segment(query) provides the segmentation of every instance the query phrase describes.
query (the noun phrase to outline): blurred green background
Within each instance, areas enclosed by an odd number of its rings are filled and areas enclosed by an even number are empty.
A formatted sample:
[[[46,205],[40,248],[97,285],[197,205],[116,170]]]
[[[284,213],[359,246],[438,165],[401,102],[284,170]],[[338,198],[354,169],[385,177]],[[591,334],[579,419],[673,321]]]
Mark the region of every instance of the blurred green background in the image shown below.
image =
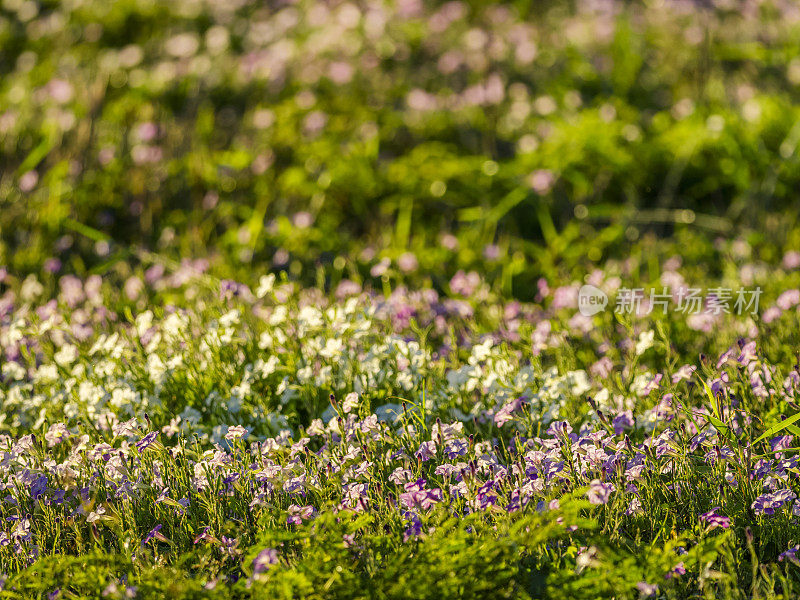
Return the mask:
[[[742,239],[768,262],[800,247],[798,146],[800,133],[800,4],[785,1],[509,2],[291,2],[102,0],[0,0],[0,263],[12,273],[125,273],[154,254],[172,259],[207,257],[219,275],[248,279],[255,270],[286,270],[291,277],[330,284],[342,279],[444,280],[458,269],[478,269],[505,292],[527,299],[536,295],[536,280],[631,255],[665,257],[675,252],[713,272],[721,241]]]

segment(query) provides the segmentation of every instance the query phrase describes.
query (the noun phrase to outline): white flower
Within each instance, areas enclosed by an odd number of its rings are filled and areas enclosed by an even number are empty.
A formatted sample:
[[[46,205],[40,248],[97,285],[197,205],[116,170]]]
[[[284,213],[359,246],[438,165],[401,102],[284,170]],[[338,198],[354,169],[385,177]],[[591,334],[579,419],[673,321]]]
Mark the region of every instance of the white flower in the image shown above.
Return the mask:
[[[134,418],[126,422],[116,424],[112,427],[112,431],[115,437],[135,437],[141,434],[137,429],[138,424],[136,419]]]
[[[157,354],[150,354],[147,358],[147,369],[150,380],[157,384],[161,384],[165,375],[167,368]]]
[[[35,275],[31,274],[23,281],[20,292],[22,297],[26,302],[30,302],[34,300],[42,294],[44,290],[44,288]]]
[[[654,330],[648,330],[641,333],[635,347],[635,354],[638,356],[642,355],[646,350],[653,346],[654,342]]]
[[[148,331],[152,325],[153,321],[153,315],[152,311],[148,310],[138,315],[137,316],[135,321],[137,333],[141,338],[144,334]]]
[[[239,310],[235,309],[223,315],[219,318],[219,322],[221,326],[226,328],[230,327],[239,323],[240,318],[240,314]]]
[[[267,274],[269,275],[262,276],[259,281],[259,285],[256,291],[257,298],[262,298],[266,296],[273,288],[275,280],[276,279],[274,274]]]
[[[76,347],[70,344],[65,344],[54,356],[55,362],[62,367],[66,367],[72,364],[78,358],[78,351]]]
[[[279,325],[285,321],[289,312],[285,306],[281,305],[282,306],[278,306],[270,316],[268,321],[270,325],[274,326]]]
[[[254,370],[261,375],[261,377],[265,378],[275,372],[280,365],[280,362],[276,355],[272,355],[267,361],[263,361],[263,359],[258,359],[254,366]]]
[[[111,405],[117,408],[122,408],[136,404],[139,402],[139,395],[135,390],[127,386],[116,388],[111,392],[111,397],[110,401]]]
[[[484,343],[475,345],[472,349],[472,353],[468,361],[472,365],[476,365],[490,356],[493,345],[491,338],[484,340]]]
[[[580,396],[590,390],[591,388],[588,377],[585,371],[581,370],[571,371],[566,374],[564,378],[566,383],[571,386],[571,393],[575,396]]]
[[[93,523],[100,520],[101,516],[106,513],[105,509],[101,506],[98,506],[96,510],[89,513],[87,517],[87,523]]]
[[[320,355],[325,358],[333,358],[339,355],[343,347],[342,341],[338,339],[328,339],[326,342],[325,347],[320,351]]]
[[[265,331],[265,332],[261,334],[258,345],[260,349],[267,349],[273,345],[273,338],[271,334]]]
[[[313,377],[313,371],[311,366],[306,366],[297,370],[296,374],[297,378],[300,383],[308,383]]]
[[[162,323],[162,331],[166,339],[173,341],[181,337],[188,324],[188,320],[183,315],[178,312],[174,312],[167,317]]]
[[[311,423],[306,431],[307,435],[324,435],[325,430],[323,421],[320,419],[314,419]]]
[[[2,365],[1,370],[3,377],[13,380],[17,381],[22,380],[25,376],[26,371],[19,363],[15,362],[7,362]]]
[[[248,434],[248,430],[244,427],[239,425],[229,427],[225,436],[225,439],[232,441],[244,437]]]
[[[349,413],[354,410],[358,408],[359,401],[359,397],[357,393],[351,391],[345,398],[343,404],[343,409],[345,413]]]
[[[52,364],[42,364],[36,371],[34,375],[35,381],[39,383],[48,383],[57,381],[59,376],[56,365]]]

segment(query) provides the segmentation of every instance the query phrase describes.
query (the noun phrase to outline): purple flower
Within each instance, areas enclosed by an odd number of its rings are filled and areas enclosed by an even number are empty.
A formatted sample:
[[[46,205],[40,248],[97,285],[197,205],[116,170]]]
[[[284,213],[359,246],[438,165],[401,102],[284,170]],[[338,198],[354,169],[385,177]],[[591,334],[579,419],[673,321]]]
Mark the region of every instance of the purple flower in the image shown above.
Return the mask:
[[[237,548],[239,543],[239,538],[230,538],[226,536],[221,536],[219,544],[221,550],[230,556],[234,556],[238,552]]]
[[[418,449],[415,453],[415,457],[419,459],[424,462],[431,459],[435,455],[436,449],[435,443],[431,441],[427,441],[421,443]]]
[[[254,574],[260,574],[265,572],[273,565],[278,564],[279,560],[278,554],[276,550],[268,547],[259,552],[253,561],[253,566]]]
[[[518,410],[522,406],[523,400],[522,398],[516,398],[507,402],[495,415],[494,420],[498,427],[502,427],[506,423],[512,419],[512,414]]]
[[[800,551],[800,545],[796,545],[791,547],[779,555],[779,561],[783,561],[786,560],[790,561],[796,565],[800,567],[800,561],[797,556],[798,551]]]
[[[730,380],[727,372],[723,372],[720,377],[712,380],[709,384],[713,394],[717,394],[726,387]]]
[[[684,562],[680,562],[672,569],[665,575],[665,579],[669,579],[683,575],[686,573],[686,570]]]
[[[404,530],[404,542],[406,542],[413,537],[417,537],[421,535],[422,529],[422,525],[418,515],[410,511],[406,511],[403,516],[406,520],[410,522],[409,526]]]
[[[599,479],[595,479],[590,482],[589,488],[586,494],[590,503],[596,505],[604,505],[608,503],[611,495],[616,489],[613,483],[602,483]]]
[[[709,531],[717,527],[721,527],[725,529],[730,528],[731,520],[729,517],[721,515],[716,512],[720,510],[720,507],[714,507],[708,512],[700,515],[700,520],[706,524]]]
[[[605,356],[600,359],[590,366],[590,373],[596,377],[601,378],[605,378],[609,376],[613,369],[613,363],[609,357]]]
[[[771,439],[769,443],[773,451],[785,450],[791,448],[794,439],[794,435],[786,435],[784,436],[779,436]]]
[[[206,526],[208,527],[203,528],[203,529],[193,542],[195,545],[202,541],[217,542],[216,538],[211,534],[209,533],[210,527]]]
[[[303,520],[307,520],[313,517],[315,509],[312,505],[309,505],[301,507],[295,504],[291,504],[288,508],[289,515],[287,519],[287,524],[302,524]]]
[[[33,480],[30,485],[30,494],[32,499],[36,500],[42,496],[45,492],[47,488],[48,481],[46,475],[40,475]]]
[[[753,360],[757,359],[756,349],[756,345],[754,341],[751,341],[743,346],[741,353],[737,359],[737,362],[741,364],[746,366]]]
[[[795,499],[797,494],[788,489],[782,489],[775,492],[761,495],[753,502],[752,507],[757,514],[762,515],[767,515],[771,516],[785,504]]]
[[[634,423],[632,411],[628,410],[620,413],[613,419],[612,424],[614,429],[615,435],[620,435],[627,429],[631,429],[634,425]]]
[[[547,433],[554,437],[560,438],[567,437],[571,434],[573,430],[570,424],[566,421],[554,421],[550,426],[547,431]]]
[[[239,295],[240,291],[240,284],[232,280],[224,279],[220,281],[220,294],[222,298],[228,298]]]
[[[663,374],[659,373],[653,377],[653,379],[648,382],[642,390],[642,395],[645,396],[650,394],[653,390],[657,389],[660,385],[660,383],[663,378]]]
[[[760,459],[756,464],[752,471],[752,476],[754,480],[762,480],[772,471],[773,465],[773,461],[766,459]]]
[[[361,512],[368,509],[369,505],[368,500],[368,483],[354,483],[343,486],[343,498],[340,507],[344,509],[349,509],[357,512]]]
[[[413,484],[407,484],[405,489],[410,490],[400,494],[400,501],[408,508],[414,508],[418,507],[427,511],[435,504],[442,500],[442,492],[440,488],[426,489],[419,489]]]
[[[142,452],[146,449],[151,446],[158,437],[158,431],[154,431],[147,434],[138,441],[135,445],[138,451]]]
[[[55,273],[62,269],[62,263],[59,259],[50,257],[46,260],[43,266],[45,271],[51,273]]]
[[[453,293],[467,297],[471,295],[480,284],[481,282],[480,276],[475,271],[471,271],[467,274],[460,270],[453,276],[450,282],[450,288]]]
[[[284,483],[283,490],[287,493],[293,494],[294,493],[303,493],[305,486],[305,473],[299,476],[288,480]]]
[[[400,485],[410,480],[412,476],[412,472],[408,469],[404,469],[401,467],[397,467],[388,477],[389,481],[398,485]]]
[[[50,449],[70,437],[70,433],[65,424],[61,423],[57,423],[50,426],[49,430],[44,435]]]
[[[447,443],[445,449],[445,456],[451,460],[466,454],[468,450],[468,442],[463,439],[454,439]]]
[[[157,524],[142,540],[141,544],[144,546],[150,543],[154,539],[164,542],[169,541],[159,532],[163,528],[163,524]]]

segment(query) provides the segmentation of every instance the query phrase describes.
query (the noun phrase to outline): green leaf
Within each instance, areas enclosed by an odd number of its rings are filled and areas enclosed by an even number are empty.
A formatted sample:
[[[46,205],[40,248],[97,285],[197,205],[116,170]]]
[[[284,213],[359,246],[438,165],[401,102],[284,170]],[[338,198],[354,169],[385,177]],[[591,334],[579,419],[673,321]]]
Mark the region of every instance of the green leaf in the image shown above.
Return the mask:
[[[770,428],[766,431],[753,442],[753,444],[757,444],[765,439],[770,437],[783,430],[787,429],[800,419],[800,413],[798,413],[784,420]]]

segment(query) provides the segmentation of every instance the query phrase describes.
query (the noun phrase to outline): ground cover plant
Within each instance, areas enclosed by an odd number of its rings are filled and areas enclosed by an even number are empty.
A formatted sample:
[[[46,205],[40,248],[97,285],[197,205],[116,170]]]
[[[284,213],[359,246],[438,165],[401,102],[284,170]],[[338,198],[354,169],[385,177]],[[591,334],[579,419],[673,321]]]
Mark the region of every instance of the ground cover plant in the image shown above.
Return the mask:
[[[468,595],[542,596],[561,590],[573,597],[793,594],[798,533],[795,440],[799,375],[791,344],[797,328],[800,291],[793,287],[766,301],[763,319],[702,312],[699,321],[667,314],[583,316],[575,311],[576,282],[553,288],[535,305],[497,297],[476,273],[455,275],[447,292],[394,290],[388,297],[350,283],[331,295],[265,274],[252,292],[246,285],[202,276],[199,267],[191,275],[165,273],[150,282],[155,296],[139,297],[91,278],[62,277],[52,300],[30,276],[20,282],[7,275],[3,325],[3,512],[2,555],[9,598],[40,592],[105,596],[158,593],[208,595],[442,597]],[[766,290],[798,281],[795,267],[761,272]],[[611,290],[616,276],[595,273],[592,281]],[[137,303],[160,308],[133,312]],[[179,305],[158,298],[183,298]]]
[[[800,595],[800,225],[796,202],[800,11],[793,2],[504,2],[205,2],[1,0],[0,22],[0,598],[793,598]]]

